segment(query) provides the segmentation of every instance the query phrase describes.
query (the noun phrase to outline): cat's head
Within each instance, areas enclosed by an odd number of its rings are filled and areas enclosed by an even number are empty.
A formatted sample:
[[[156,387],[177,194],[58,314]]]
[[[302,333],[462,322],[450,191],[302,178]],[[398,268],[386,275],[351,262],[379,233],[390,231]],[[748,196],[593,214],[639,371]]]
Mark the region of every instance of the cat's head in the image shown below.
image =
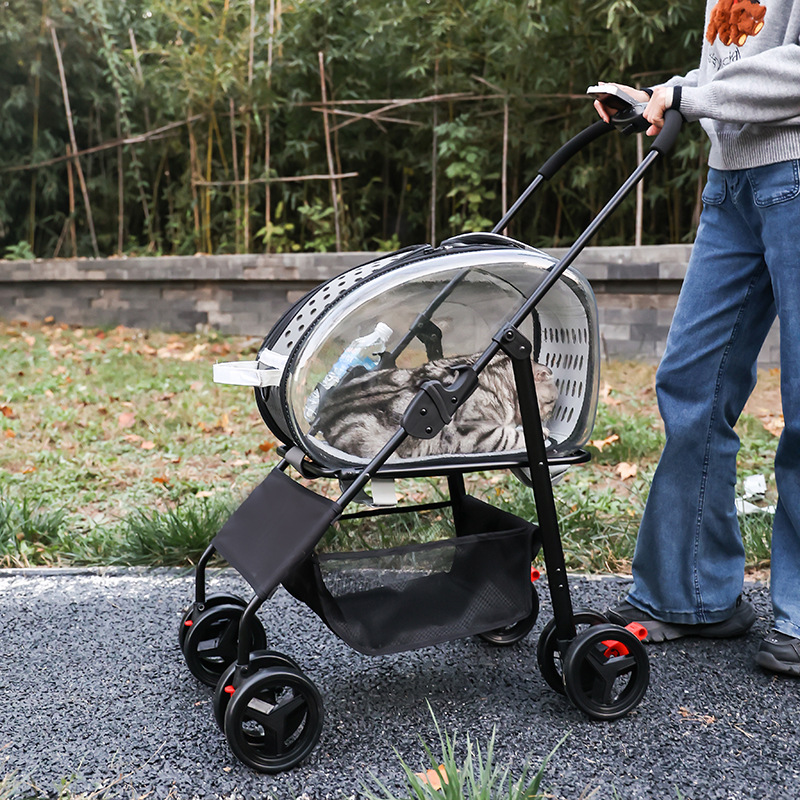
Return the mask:
[[[552,415],[559,393],[551,368],[534,361],[533,368],[538,402],[542,419],[546,420]]]

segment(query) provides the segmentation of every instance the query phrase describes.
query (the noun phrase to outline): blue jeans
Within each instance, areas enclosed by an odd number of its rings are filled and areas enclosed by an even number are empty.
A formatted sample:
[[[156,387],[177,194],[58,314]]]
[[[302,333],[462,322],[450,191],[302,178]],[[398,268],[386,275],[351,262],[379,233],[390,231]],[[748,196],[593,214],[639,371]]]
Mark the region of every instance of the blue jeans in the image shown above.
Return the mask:
[[[744,551],[735,508],[736,462],[739,440],[734,427],[756,382],[756,359],[777,313],[780,323],[781,389],[785,426],[776,451],[775,470],[779,499],[773,525],[770,583],[776,629],[800,638],[800,159],[747,170],[711,171],[703,195],[704,208],[692,254],[656,379],[659,408],[666,428],[666,443],[653,480],[640,530],[633,562],[634,583],[628,600],[662,621],[686,624],[716,622],[731,616],[744,578]]]

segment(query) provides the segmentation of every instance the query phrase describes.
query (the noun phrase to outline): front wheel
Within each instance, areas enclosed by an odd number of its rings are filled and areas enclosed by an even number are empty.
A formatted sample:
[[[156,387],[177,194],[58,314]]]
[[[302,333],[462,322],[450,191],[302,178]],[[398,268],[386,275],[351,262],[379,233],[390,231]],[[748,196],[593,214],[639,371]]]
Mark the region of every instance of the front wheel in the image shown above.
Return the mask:
[[[322,699],[315,685],[298,669],[277,666],[258,671],[246,679],[235,690],[225,711],[224,726],[225,734],[232,751],[243,763],[260,772],[275,773],[293,768],[309,755],[316,745],[321,735],[323,720]]]
[[[644,645],[633,632],[614,624],[604,624],[591,627],[578,635],[568,648],[563,663],[564,684],[568,698],[580,709],[590,717],[598,720],[614,720],[627,714],[641,702],[649,684],[649,661]]]

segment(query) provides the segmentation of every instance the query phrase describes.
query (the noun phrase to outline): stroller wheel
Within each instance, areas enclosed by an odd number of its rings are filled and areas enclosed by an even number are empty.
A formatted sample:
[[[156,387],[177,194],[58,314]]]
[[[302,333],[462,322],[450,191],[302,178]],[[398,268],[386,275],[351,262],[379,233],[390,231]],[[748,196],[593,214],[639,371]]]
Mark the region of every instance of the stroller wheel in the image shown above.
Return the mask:
[[[193,617],[205,610],[214,606],[225,604],[239,605],[243,608],[247,605],[246,601],[235,595],[224,593],[214,593],[206,597],[205,603],[200,606],[194,603],[184,610],[179,629],[179,643],[182,650],[190,628],[194,622]]]
[[[224,719],[225,734],[232,751],[243,763],[260,772],[275,773],[292,768],[308,756],[318,742],[322,729],[323,713],[321,696],[312,682],[298,669],[277,666],[261,670],[248,677],[234,692],[228,704]]]
[[[649,685],[649,660],[644,646],[634,633],[618,625],[604,624],[592,627],[580,633],[568,648],[563,664],[564,680],[567,695],[574,704],[591,718],[601,720],[613,720],[625,715],[640,703]]]
[[[541,674],[549,686],[558,693],[565,694],[564,680],[562,666],[563,658],[559,650],[555,627],[555,620],[553,619],[545,626],[540,635],[537,648],[537,660]],[[585,609],[579,609],[574,611],[573,617],[574,623],[579,633],[590,626],[604,624],[609,621],[601,613]]]
[[[480,638],[489,643],[501,646],[509,646],[516,643],[528,635],[536,623],[539,612],[539,599],[535,586],[531,585],[532,605],[530,614],[522,619],[508,626],[478,634]]]
[[[203,683],[212,687],[216,686],[220,676],[227,666],[236,659],[237,654],[239,622],[244,611],[243,606],[227,603],[206,609],[195,619],[183,643],[183,653],[188,667],[192,674]],[[266,634],[260,621],[254,617],[251,632],[250,650],[264,649],[266,645]]]
[[[234,660],[225,670],[220,677],[213,696],[213,710],[216,721],[221,730],[224,730],[224,719],[226,710],[231,697],[235,690],[233,683],[233,677],[237,665]],[[276,651],[261,650],[250,653],[247,675],[252,674],[257,670],[272,667],[288,667],[300,671],[299,665],[290,657]]]

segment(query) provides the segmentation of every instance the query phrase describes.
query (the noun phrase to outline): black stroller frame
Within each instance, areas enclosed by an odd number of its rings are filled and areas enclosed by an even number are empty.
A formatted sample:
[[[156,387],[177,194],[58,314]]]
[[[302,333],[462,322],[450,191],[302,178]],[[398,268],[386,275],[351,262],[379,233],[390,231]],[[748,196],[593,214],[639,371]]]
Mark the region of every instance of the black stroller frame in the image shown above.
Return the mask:
[[[584,449],[553,455],[545,443],[531,358],[538,348],[521,330],[522,322],[536,314],[536,307],[657,158],[669,152],[682,125],[679,113],[668,111],[664,127],[643,160],[567,252],[546,275],[471,366],[457,367],[454,382],[426,381],[408,406],[396,434],[363,466],[336,469],[315,462],[298,446],[286,440],[281,461],[231,516],[204,553],[196,568],[194,603],[183,613],[179,642],[190,671],[202,682],[214,687],[214,715],[236,757],[258,771],[272,773],[295,767],[314,749],[321,734],[323,712],[321,694],[292,658],[267,648],[267,636],[256,613],[281,584],[320,615],[327,625],[356,649],[371,654],[396,652],[474,634],[497,645],[512,645],[531,632],[538,615],[538,595],[520,579],[541,547],[554,616],[540,634],[536,657],[544,680],[592,719],[614,720],[628,713],[642,701],[650,681],[642,628],[613,626],[600,612],[573,609],[550,471],[590,460]],[[384,631],[406,612],[393,606],[383,617],[379,600],[395,589],[373,588],[361,599],[346,593],[335,601],[320,582],[320,563],[313,550],[329,527],[338,521],[399,512],[375,509],[344,515],[346,507],[359,500],[371,479],[439,475],[447,478],[450,501],[403,507],[402,512],[451,508],[456,536],[446,555],[454,578],[443,593],[440,574],[417,578],[408,602],[420,606],[470,604],[468,624],[449,618],[418,633],[412,629],[386,641]],[[408,437],[428,439],[438,435],[478,386],[480,373],[500,351],[510,358],[524,433],[524,461],[475,458],[430,466],[387,462]],[[580,150],[614,128],[626,133],[645,129],[640,107],[617,115],[610,125],[600,120],[579,133],[545,162],[528,188],[490,233],[463,234],[443,243],[474,247],[518,244],[500,234],[536,189]],[[537,512],[536,525],[468,496],[465,489],[464,473],[522,466],[528,469]],[[220,554],[253,588],[255,595],[249,602],[230,594],[206,594],[206,570],[213,555]],[[500,559],[498,582],[513,596],[507,609],[485,608],[473,580],[489,554]],[[441,352],[430,318],[437,303],[461,278],[457,274],[442,294],[418,319],[392,353],[384,356],[390,363],[415,336],[435,355]],[[335,502],[312,491],[286,474],[290,466],[306,479],[337,478],[345,488]],[[417,545],[414,557],[438,559],[440,545]],[[265,421],[271,422],[256,388],[256,398]],[[378,618],[362,622],[359,614],[366,609]],[[401,558],[405,549],[394,548],[390,556]],[[352,601],[351,617],[342,609]],[[505,569],[516,579],[504,581]]]

